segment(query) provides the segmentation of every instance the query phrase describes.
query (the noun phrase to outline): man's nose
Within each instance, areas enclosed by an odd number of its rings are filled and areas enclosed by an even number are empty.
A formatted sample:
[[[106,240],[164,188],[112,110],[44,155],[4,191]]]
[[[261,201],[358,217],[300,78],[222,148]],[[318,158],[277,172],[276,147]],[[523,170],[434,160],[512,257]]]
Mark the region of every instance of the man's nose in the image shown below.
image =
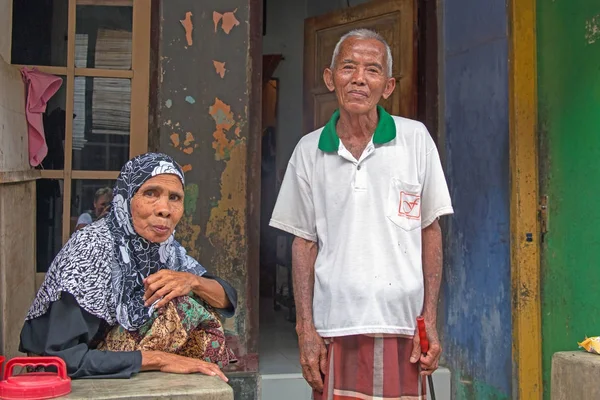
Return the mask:
[[[361,68],[357,68],[354,72],[353,76],[352,77],[352,83],[358,85],[364,85],[365,83],[365,73],[363,69]]]

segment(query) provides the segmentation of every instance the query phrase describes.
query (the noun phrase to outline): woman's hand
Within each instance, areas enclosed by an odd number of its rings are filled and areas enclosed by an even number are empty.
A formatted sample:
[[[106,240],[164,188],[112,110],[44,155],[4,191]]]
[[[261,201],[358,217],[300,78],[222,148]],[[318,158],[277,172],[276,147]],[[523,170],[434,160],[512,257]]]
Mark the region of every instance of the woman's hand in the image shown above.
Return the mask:
[[[144,281],[145,291],[144,298],[146,307],[151,306],[155,301],[160,300],[155,306],[156,309],[162,308],[170,301],[174,298],[190,294],[197,283],[199,277],[193,274],[186,272],[181,272],[164,269],[147,277]]]
[[[228,378],[222,372],[218,365],[200,360],[173,354],[155,351],[142,351],[142,371],[149,371],[158,370],[162,372],[171,373],[184,374],[201,373],[210,376],[214,376],[218,377],[225,382],[228,382]]]

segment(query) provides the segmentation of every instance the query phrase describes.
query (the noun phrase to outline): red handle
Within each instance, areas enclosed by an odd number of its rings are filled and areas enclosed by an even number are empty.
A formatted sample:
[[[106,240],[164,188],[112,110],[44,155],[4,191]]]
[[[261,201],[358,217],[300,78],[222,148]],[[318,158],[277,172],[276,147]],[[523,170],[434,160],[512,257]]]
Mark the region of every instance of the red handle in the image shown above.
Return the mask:
[[[429,343],[426,331],[425,322],[423,317],[421,316],[420,315],[417,319],[417,323],[420,341],[420,344],[423,355],[427,353],[429,349]]]
[[[4,371],[3,380],[7,380],[12,375],[14,367],[19,366],[23,367],[30,366],[41,366],[45,367],[52,366],[57,367],[59,377],[64,380],[68,379],[67,374],[66,364],[61,358],[57,357],[17,357],[8,361]]]

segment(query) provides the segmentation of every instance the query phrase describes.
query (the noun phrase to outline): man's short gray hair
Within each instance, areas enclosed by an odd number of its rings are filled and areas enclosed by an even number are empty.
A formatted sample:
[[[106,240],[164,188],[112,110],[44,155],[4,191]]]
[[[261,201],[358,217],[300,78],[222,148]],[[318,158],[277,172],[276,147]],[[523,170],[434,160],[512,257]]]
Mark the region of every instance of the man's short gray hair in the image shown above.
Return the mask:
[[[110,199],[112,202],[113,192],[112,188],[108,187],[104,187],[99,189],[95,192],[94,198],[94,202],[98,201],[102,196],[106,195],[112,199]]]
[[[354,29],[343,35],[337,43],[334,50],[332,59],[330,67],[333,70],[343,42],[348,38],[367,39],[372,39],[376,40],[380,42],[385,46],[386,52],[386,57],[387,65],[385,71],[388,77],[392,77],[393,64],[392,53],[390,47],[386,41],[381,35],[374,31],[367,29]]]

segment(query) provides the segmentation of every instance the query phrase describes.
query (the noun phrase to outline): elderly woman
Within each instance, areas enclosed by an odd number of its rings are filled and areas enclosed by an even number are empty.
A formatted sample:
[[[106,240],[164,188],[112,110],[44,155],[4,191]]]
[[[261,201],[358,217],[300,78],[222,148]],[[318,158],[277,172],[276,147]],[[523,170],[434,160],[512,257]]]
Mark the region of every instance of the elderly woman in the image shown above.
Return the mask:
[[[115,184],[113,206],[106,217],[74,233],[53,262],[27,316],[21,335],[20,351],[32,354],[58,356],[66,362],[70,377],[127,378],[140,371],[157,370],[174,373],[203,373],[227,380],[220,368],[236,360],[225,344],[225,335],[217,313],[224,317],[233,317],[237,300],[236,291],[226,282],[208,273],[174,238],[174,230],[184,211],[184,175],[178,164],[166,155],[149,153],[127,161]]]

